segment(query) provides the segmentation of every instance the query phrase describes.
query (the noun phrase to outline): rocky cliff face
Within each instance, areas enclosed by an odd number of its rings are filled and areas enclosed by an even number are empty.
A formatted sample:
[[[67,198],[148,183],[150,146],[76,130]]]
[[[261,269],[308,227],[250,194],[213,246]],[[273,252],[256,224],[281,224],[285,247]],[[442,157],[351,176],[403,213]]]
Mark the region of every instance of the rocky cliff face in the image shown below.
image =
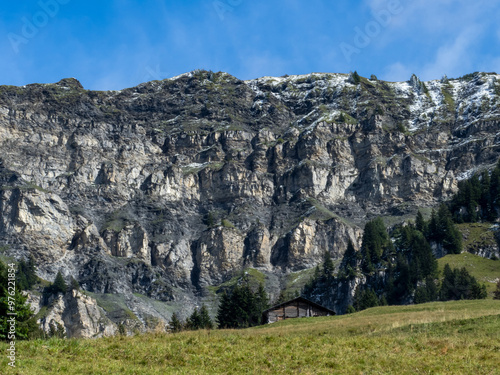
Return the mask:
[[[423,82],[414,77],[408,82],[391,83],[339,74],[317,74],[241,81],[225,73],[197,71],[170,79],[150,82],[126,90],[106,92],[87,91],[75,79],[66,79],[54,84],[35,84],[22,87],[0,86],[0,246],[6,255],[20,258],[32,254],[39,263],[39,276],[52,281],[59,269],[66,277],[72,276],[89,292],[122,296],[122,302],[144,326],[148,317],[167,319],[174,308],[188,312],[196,301],[209,296],[206,286],[221,284],[241,269],[255,268],[268,275],[283,275],[318,265],[325,250],[340,259],[349,239],[359,244],[363,222],[377,214],[400,220],[420,206],[430,207],[456,192],[457,181],[477,170],[490,167],[500,157],[500,75],[477,73],[457,79]],[[268,286],[276,293],[279,285]]]
[[[32,296],[28,299],[32,307],[37,313],[43,306],[48,306],[48,314],[39,320],[40,327],[48,334],[53,330],[62,330],[65,337],[88,338],[95,338],[115,335],[118,331],[116,326],[106,315],[104,310],[98,306],[96,300],[76,290],[72,290],[64,295],[51,296],[50,301],[43,301],[43,299]]]

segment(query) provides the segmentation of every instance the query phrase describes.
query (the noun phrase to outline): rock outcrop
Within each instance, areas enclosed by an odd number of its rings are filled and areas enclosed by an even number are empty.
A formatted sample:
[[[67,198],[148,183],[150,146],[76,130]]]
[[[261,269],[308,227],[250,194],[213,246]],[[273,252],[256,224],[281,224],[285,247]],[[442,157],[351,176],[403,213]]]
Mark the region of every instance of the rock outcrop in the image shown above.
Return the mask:
[[[195,303],[207,296],[207,287],[227,281],[234,273],[251,266],[268,275],[283,275],[317,266],[326,250],[336,259],[341,257],[350,238],[359,247],[362,225],[377,214],[401,221],[420,206],[431,207],[455,193],[458,181],[476,171],[491,167],[500,155],[499,75],[478,73],[457,79],[392,83],[361,78],[359,85],[343,74],[317,74],[243,81],[224,73],[197,71],[174,78],[146,83],[125,90],[105,92],[87,91],[73,78],[54,84],[35,84],[22,87],[0,86],[0,248],[18,259],[32,254],[38,263],[38,274],[43,278],[52,281],[58,271],[75,278],[86,291],[121,296],[122,311],[129,309],[143,326],[149,318],[168,319],[173,308],[188,312]],[[77,330],[93,336],[100,329],[92,322]],[[144,296],[144,310],[134,295]],[[80,311],[76,296],[71,311]],[[280,285],[268,285],[270,291],[276,292]]]
[[[107,318],[103,309],[97,305],[96,300],[76,290],[72,290],[64,295],[51,296],[45,305],[48,307],[48,313],[38,321],[41,327],[48,335],[58,330],[63,330],[65,337],[88,338],[93,338],[111,336],[117,334],[117,326]],[[32,301],[32,306],[36,306],[38,311],[43,301],[43,299],[36,301]],[[39,302],[38,306],[33,302]]]

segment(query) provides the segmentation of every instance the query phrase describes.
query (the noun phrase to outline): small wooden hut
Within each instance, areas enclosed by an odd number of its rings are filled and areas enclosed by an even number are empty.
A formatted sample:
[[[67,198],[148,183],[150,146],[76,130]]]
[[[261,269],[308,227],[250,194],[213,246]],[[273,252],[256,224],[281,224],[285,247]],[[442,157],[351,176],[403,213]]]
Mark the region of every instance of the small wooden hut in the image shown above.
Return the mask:
[[[301,297],[296,298],[291,300],[274,306],[263,312],[263,323],[272,323],[287,319],[294,318],[305,317],[328,316],[335,315],[335,312],[327,308]]]

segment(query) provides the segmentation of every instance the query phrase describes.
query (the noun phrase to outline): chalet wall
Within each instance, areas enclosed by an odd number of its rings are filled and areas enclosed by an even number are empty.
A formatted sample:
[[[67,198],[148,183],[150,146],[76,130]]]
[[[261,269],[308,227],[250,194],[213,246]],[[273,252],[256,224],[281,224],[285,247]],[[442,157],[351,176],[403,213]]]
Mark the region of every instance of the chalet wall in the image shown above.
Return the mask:
[[[272,323],[286,319],[293,318],[305,317],[328,316],[329,312],[323,309],[318,308],[303,301],[290,301],[290,303],[268,310],[266,314],[268,323]]]

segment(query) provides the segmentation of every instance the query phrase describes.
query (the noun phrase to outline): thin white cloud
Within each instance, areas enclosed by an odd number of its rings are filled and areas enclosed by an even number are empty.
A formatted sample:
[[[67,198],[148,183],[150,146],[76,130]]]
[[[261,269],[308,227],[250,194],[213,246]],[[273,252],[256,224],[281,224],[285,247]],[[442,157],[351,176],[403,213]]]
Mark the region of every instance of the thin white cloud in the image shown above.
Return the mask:
[[[465,30],[456,38],[452,44],[442,46],[437,52],[435,60],[423,68],[421,75],[421,79],[426,80],[437,79],[442,77],[445,74],[449,76],[457,76],[461,74],[472,66],[471,55],[471,50],[475,41],[480,33],[479,27],[470,27]]]
[[[402,11],[392,17],[391,21],[388,27],[392,29],[396,29],[401,32],[411,34],[417,32],[420,34],[429,33],[433,35],[440,33],[456,33],[463,29],[464,25],[468,25],[472,23],[479,23],[483,24],[496,22],[495,18],[490,16],[498,11],[498,5],[496,2],[484,0],[473,1],[467,0],[421,0],[417,1],[403,0],[390,1],[384,0],[366,0],[365,2],[373,14],[377,14],[382,11],[389,9],[389,4],[400,4]]]

